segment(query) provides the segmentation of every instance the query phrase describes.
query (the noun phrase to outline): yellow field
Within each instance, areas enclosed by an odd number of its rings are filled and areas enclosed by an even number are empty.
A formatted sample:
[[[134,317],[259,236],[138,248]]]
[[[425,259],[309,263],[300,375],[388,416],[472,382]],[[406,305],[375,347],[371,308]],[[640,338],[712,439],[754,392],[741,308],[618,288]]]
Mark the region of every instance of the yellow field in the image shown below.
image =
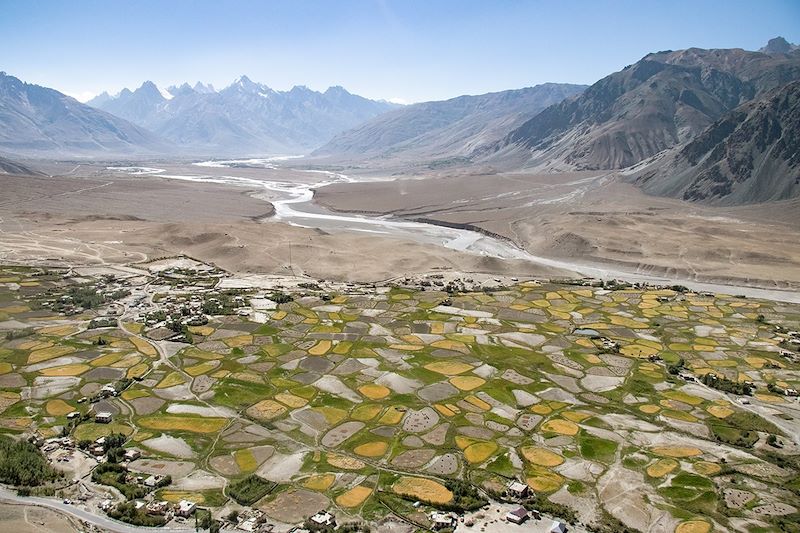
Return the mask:
[[[76,440],[91,440],[93,441],[102,436],[106,436],[115,433],[122,433],[129,436],[133,431],[131,427],[121,423],[113,422],[109,424],[98,424],[90,422],[91,423],[83,423],[77,426],[73,435]]]
[[[610,315],[609,320],[612,324],[627,327],[633,329],[641,329],[649,327],[646,323],[640,322],[627,317],[616,315]]]
[[[671,391],[664,393],[664,396],[671,399],[695,406],[703,403],[704,399],[694,396],[690,395],[681,391]]]
[[[271,420],[283,414],[288,409],[279,403],[271,399],[265,399],[248,408],[246,411],[248,415],[260,420]]]
[[[639,406],[639,410],[644,413],[647,414],[654,414],[660,411],[662,407],[652,404],[647,404]]]
[[[337,424],[343,420],[347,417],[347,411],[337,408],[329,406],[319,406],[312,408],[316,411],[321,413],[325,417],[326,421],[329,425],[333,425]]]
[[[183,375],[176,371],[173,371],[162,379],[156,386],[157,389],[167,388],[181,384],[185,382]]]
[[[564,458],[556,453],[546,449],[537,447],[526,446],[520,450],[524,458],[528,461],[539,466],[550,467],[558,466],[564,462]]]
[[[659,349],[654,348],[649,346],[642,345],[642,344],[636,343],[624,346],[620,349],[620,353],[627,356],[631,357],[640,358],[646,358],[659,352]]]
[[[13,368],[11,364],[7,362],[0,362],[0,375],[3,375],[8,373],[12,371]]]
[[[134,378],[143,376],[149,368],[147,363],[141,363],[134,366],[129,369],[127,373],[127,378]]]
[[[363,395],[370,399],[374,400],[378,400],[384,398],[389,395],[391,391],[386,387],[381,385],[370,383],[359,387],[358,391]]]
[[[205,503],[205,499],[201,492],[197,491],[186,491],[165,489],[159,492],[160,498],[172,503],[177,503],[184,499],[199,504]]]
[[[334,474],[327,474],[313,475],[307,479],[304,483],[304,487],[312,490],[319,491],[326,491],[334,482],[336,478]]]
[[[336,454],[328,454],[327,459],[328,464],[336,468],[347,470],[359,470],[365,467],[365,463],[357,459]]]
[[[678,467],[678,462],[670,458],[658,459],[655,463],[648,466],[646,470],[648,476],[655,478],[659,478],[664,476],[671,472]]]
[[[707,408],[707,411],[714,416],[718,418],[726,418],[731,415],[734,414],[734,410],[729,407],[718,405],[714,405]]]
[[[188,329],[190,333],[199,335],[204,336],[208,336],[214,333],[215,329],[213,327],[207,326],[189,326]]]
[[[457,351],[461,353],[468,354],[469,352],[469,347],[465,343],[458,341],[446,339],[433,342],[431,345],[433,347],[439,348],[447,350]]]
[[[140,334],[144,329],[144,325],[140,323],[132,322],[123,322],[122,327],[126,330],[135,334]]]
[[[149,392],[141,390],[130,390],[130,389],[123,392],[120,396],[125,400],[131,400],[139,398],[151,396]]]
[[[561,413],[561,416],[570,421],[577,423],[579,423],[593,416],[589,413],[577,411],[565,411]]]
[[[71,364],[62,366],[48,368],[40,371],[40,375],[49,377],[60,376],[79,376],[92,368],[88,365],[84,364]]]
[[[368,487],[360,486],[361,485],[354,487],[336,498],[336,502],[339,506],[347,508],[353,508],[362,504],[372,493],[372,489]]]
[[[308,354],[316,356],[321,356],[327,353],[331,349],[332,343],[330,340],[320,340],[316,345],[309,349]]]
[[[368,457],[379,457],[385,454],[388,448],[388,443],[381,441],[376,441],[363,444],[358,446],[354,449],[354,453],[361,456]]]
[[[373,419],[382,409],[381,405],[370,404],[365,405],[360,405],[354,408],[351,414],[351,418],[355,420],[362,421],[368,421]]]
[[[242,449],[234,451],[233,455],[236,463],[242,473],[249,473],[255,471],[258,466],[258,463],[252,452],[248,449]]]
[[[404,412],[399,410],[397,406],[390,406],[386,411],[379,420],[379,423],[385,424],[392,425],[399,423],[402,419],[404,415]]]
[[[560,488],[564,481],[564,478],[557,474],[544,470],[538,470],[532,475],[526,478],[526,482],[534,491],[547,493],[556,491]]]
[[[446,504],[453,500],[453,493],[443,485],[433,480],[429,479],[406,476],[403,476],[394,484],[393,489],[395,493],[435,504]]]
[[[0,412],[4,411],[9,407],[20,400],[21,397],[19,393],[14,392],[10,391],[0,391]]]
[[[253,344],[253,335],[237,335],[239,336],[230,337],[222,340],[222,342],[231,348],[244,347]]]
[[[564,435],[576,435],[580,429],[575,423],[568,420],[560,419],[553,419],[545,422],[541,427],[542,431],[548,431]]]
[[[424,349],[424,345],[408,344],[393,344],[388,347],[396,350],[411,351],[418,351]]]
[[[75,348],[64,346],[51,346],[51,347],[39,349],[32,351],[28,359],[28,364],[32,364],[45,361],[66,355],[75,351]]]
[[[92,366],[97,367],[109,366],[114,363],[121,359],[123,355],[122,353],[114,353],[112,352],[93,359],[90,363]]]
[[[278,310],[278,311],[273,312],[271,318],[274,320],[278,321],[282,320],[287,316],[287,312],[282,310]]]
[[[677,526],[674,533],[707,533],[711,531],[711,524],[703,520],[692,520],[681,523]]]
[[[185,368],[184,371],[191,376],[195,377],[199,375],[204,374],[217,367],[219,365],[214,361],[206,361],[196,365]]]
[[[694,456],[701,455],[702,451],[698,448],[686,446],[661,446],[652,448],[651,451],[656,454],[667,457],[680,458],[690,457]]]
[[[333,353],[340,355],[344,355],[348,353],[351,348],[353,343],[350,341],[342,341],[335,345],[333,349]]]
[[[666,410],[662,412],[662,415],[671,418],[687,422],[696,422],[699,420],[694,416],[686,412],[675,410]]]
[[[552,408],[546,405],[542,404],[536,404],[532,406],[531,406],[530,410],[535,413],[538,414],[543,415],[547,415],[551,413],[552,412]]]
[[[456,413],[446,406],[441,404],[434,404],[433,406],[438,412],[444,416],[450,417],[455,416]]]
[[[22,350],[38,350],[46,348],[53,346],[53,343],[45,341],[35,340],[30,340],[32,341],[27,341],[18,345],[18,348]]]
[[[477,397],[472,395],[465,397],[465,401],[485,411],[491,410],[491,405]]]
[[[467,461],[473,464],[481,463],[495,453],[498,447],[496,443],[490,442],[482,441],[459,435],[455,437],[455,441],[458,447],[462,449],[465,457]]]
[[[705,461],[699,461],[693,465],[695,471],[702,475],[709,476],[717,474],[721,471],[721,466],[716,463]]]
[[[464,363],[453,361],[439,361],[431,363],[424,366],[428,370],[449,376],[454,376],[472,370],[472,366]]]
[[[275,395],[274,399],[286,405],[291,408],[299,408],[304,406],[309,402],[305,399],[295,395],[288,392],[282,392],[276,395]]]
[[[214,433],[220,431],[228,421],[223,418],[199,417],[159,415],[155,416],[142,417],[138,423],[143,427],[152,429],[168,431],[172,430],[179,431],[187,431],[197,433]]]
[[[45,407],[48,414],[52,416],[62,416],[74,411],[73,407],[68,404],[62,400],[56,399],[48,402]]]
[[[487,382],[483,379],[476,376],[456,376],[449,379],[450,383],[457,388],[463,391],[469,391],[477,388],[481,386]]]
[[[131,353],[133,354],[129,354],[120,360],[114,363],[110,366],[114,368],[122,368],[126,369],[134,366],[142,360],[142,356],[135,353]]]
[[[80,330],[78,327],[70,325],[62,325],[58,326],[52,326],[40,328],[36,330],[39,334],[56,336],[59,337],[64,337],[75,333]]]
[[[764,402],[771,403],[782,403],[784,402],[783,398],[775,395],[762,393],[755,393],[754,397]]]

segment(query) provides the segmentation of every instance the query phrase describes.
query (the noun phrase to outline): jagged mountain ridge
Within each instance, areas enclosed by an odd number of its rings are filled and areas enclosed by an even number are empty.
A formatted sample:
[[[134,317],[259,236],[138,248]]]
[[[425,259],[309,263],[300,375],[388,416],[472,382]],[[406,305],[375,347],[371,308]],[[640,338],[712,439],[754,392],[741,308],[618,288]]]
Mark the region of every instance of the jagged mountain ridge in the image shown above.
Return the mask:
[[[508,134],[503,141],[480,153],[474,154],[474,159],[493,162],[513,158],[519,166],[542,170],[615,169],[627,167],[664,150],[691,140],[725,113],[738,106],[800,77],[800,52],[794,51],[788,54],[769,54],[733,49],[707,50],[693,48],[685,50],[653,53],[634,64],[597,82],[580,95],[549,107]]]
[[[549,83],[528,88],[491,93],[475,96],[462,96],[444,101],[435,101],[416,104],[385,113],[354,129],[341,133],[320,149],[316,150],[313,155],[345,159],[423,158],[428,159],[465,157],[484,146],[501,138],[510,130],[546,107],[583,91],[587,86]]]
[[[10,153],[38,155],[82,156],[100,154],[112,155],[125,154],[159,154],[171,149],[168,143],[154,134],[111,114],[88,106],[55,90],[24,82],[3,72],[0,76],[0,149]]]
[[[322,93],[298,85],[288,91],[277,91],[243,76],[229,86],[219,91],[198,82],[194,87],[185,84],[162,91],[152,82],[146,82],[134,92],[126,89],[114,98],[105,94],[92,100],[90,104],[149,129],[187,149],[217,154],[240,155],[274,153],[303,153],[321,145],[338,133],[397,106],[385,102],[370,100],[350,93],[341,87],[332,87]]]
[[[759,100],[748,102],[726,114],[693,140],[680,147],[658,157],[635,175],[634,181],[648,193],[716,204],[743,204],[787,199],[800,195],[800,81],[795,81],[772,91]]]

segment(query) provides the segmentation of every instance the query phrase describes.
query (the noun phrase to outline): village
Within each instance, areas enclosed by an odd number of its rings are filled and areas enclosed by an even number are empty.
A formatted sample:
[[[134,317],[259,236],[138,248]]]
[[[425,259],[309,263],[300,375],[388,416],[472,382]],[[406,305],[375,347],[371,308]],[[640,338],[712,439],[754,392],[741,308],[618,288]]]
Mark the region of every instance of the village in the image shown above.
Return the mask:
[[[349,284],[299,278],[230,275],[215,267],[180,256],[111,272],[97,267],[64,270],[6,267],[0,275],[0,324],[6,336],[0,348],[0,421],[3,431],[33,443],[68,480],[46,490],[62,504],[134,525],[222,531],[378,531],[585,532],[662,521],[681,533],[710,530],[724,524],[776,524],[799,512],[792,486],[797,475],[798,363],[800,312],[797,306],[693,292],[683,287],[659,287],[584,279],[557,283],[473,274],[436,273],[377,284]],[[732,510],[729,516],[702,502],[711,499]]]

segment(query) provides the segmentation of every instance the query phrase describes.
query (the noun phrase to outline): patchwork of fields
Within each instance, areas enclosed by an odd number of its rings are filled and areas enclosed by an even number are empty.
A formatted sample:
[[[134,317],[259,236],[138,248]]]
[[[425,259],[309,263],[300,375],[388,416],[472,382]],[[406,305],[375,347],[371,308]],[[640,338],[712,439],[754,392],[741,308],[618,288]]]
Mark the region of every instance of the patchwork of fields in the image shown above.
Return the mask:
[[[418,499],[433,507],[454,504],[450,479],[462,479],[499,498],[512,478],[524,482],[543,499],[568,507],[584,525],[615,519],[635,529],[656,531],[767,530],[800,521],[800,468],[798,438],[800,403],[783,392],[800,388],[800,368],[788,332],[800,329],[800,307],[789,304],[643,288],[610,289],[529,281],[490,292],[452,293],[396,287],[291,290],[293,299],[263,313],[264,321],[234,314],[210,316],[207,324],[188,327],[191,344],[154,340],[126,309],[115,327],[86,329],[109,303],[66,317],[41,303],[88,279],[18,267],[0,268],[0,425],[6,433],[38,432],[45,437],[59,435],[72,411],[113,412],[111,425],[84,421],[71,430],[76,439],[93,439],[113,431],[124,433],[143,455],[130,468],[172,474],[171,499],[186,491],[222,508],[225,483],[255,473],[279,486],[255,505],[275,521],[290,522],[324,508],[373,522],[393,511],[425,526],[427,518],[411,504]],[[172,287],[144,272],[137,286],[155,303],[170,295],[208,294],[208,285]],[[106,384],[121,384],[125,391],[94,403],[78,401],[97,394]],[[751,396],[723,392],[722,383],[753,385]],[[238,293],[244,300],[271,295],[255,289]],[[128,309],[125,297],[112,304]],[[712,372],[718,382],[701,379]]]

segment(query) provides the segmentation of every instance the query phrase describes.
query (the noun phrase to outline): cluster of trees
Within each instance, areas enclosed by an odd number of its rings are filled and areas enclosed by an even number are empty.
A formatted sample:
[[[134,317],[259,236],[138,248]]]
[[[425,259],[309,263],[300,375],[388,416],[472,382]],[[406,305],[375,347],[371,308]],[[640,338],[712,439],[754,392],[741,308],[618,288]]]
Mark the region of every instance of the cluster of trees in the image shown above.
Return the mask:
[[[279,304],[288,303],[294,300],[291,295],[281,292],[277,291],[270,295],[269,299]]]
[[[676,363],[670,364],[667,368],[668,372],[672,375],[678,375],[685,366],[685,359],[681,357]]]
[[[752,384],[730,380],[723,376],[718,376],[711,374],[706,374],[700,378],[702,383],[712,388],[725,392],[741,395],[752,395],[753,388]]]
[[[109,516],[115,519],[138,526],[156,527],[165,525],[166,521],[163,516],[149,514],[143,509],[137,509],[134,502],[123,502],[108,512]]]
[[[128,483],[127,479],[129,472],[127,468],[119,464],[110,462],[106,462],[97,466],[92,473],[92,479],[95,483],[107,485],[111,486],[117,489],[129,500],[139,499],[145,496],[152,490],[164,487],[170,485],[172,481],[171,476],[166,476],[154,487],[150,488],[134,483]]]
[[[60,479],[65,475],[52,467],[38,448],[34,445],[26,441],[15,441],[8,437],[0,435],[0,482],[14,486],[29,487],[37,486]]]
[[[565,505],[556,503],[551,501],[545,496],[541,496],[536,493],[532,493],[522,504],[525,509],[529,511],[534,511],[559,517],[563,519],[572,526],[578,522],[578,517],[576,512],[571,508]]]
[[[252,473],[251,475],[233,483],[228,486],[226,491],[229,496],[242,505],[251,505],[275,489],[277,485],[273,482],[264,479]]]
[[[458,509],[451,509],[463,512],[466,511],[473,511],[479,509],[488,503],[488,502],[478,491],[474,485],[466,481],[456,479],[446,480],[445,485],[453,494],[453,499],[452,504]]]
[[[5,333],[5,340],[13,340],[30,336],[34,333],[34,328],[26,328],[21,330],[11,330]]]

